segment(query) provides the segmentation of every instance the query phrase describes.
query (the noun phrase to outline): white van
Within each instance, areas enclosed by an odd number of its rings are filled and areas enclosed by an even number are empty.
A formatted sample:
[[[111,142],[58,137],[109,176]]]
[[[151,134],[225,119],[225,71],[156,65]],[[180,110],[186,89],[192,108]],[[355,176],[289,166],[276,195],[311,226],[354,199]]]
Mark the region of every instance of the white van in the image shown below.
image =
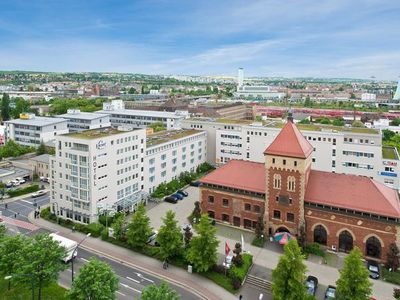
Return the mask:
[[[72,259],[72,255],[74,251],[78,245],[78,243],[74,241],[56,234],[57,233],[52,233],[48,235],[51,236],[53,240],[59,242],[60,246],[64,247],[66,250],[66,255],[63,259],[63,260],[66,264],[68,262]],[[75,251],[74,256],[75,258],[77,255],[77,251]]]

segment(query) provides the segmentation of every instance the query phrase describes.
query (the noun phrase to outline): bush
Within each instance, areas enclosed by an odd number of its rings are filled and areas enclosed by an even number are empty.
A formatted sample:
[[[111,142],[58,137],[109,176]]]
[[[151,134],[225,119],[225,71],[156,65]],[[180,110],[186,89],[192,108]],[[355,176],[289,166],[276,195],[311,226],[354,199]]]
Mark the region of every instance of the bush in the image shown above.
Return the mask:
[[[305,254],[313,254],[318,256],[325,257],[325,252],[321,249],[319,244],[317,243],[310,243],[305,246],[303,251],[304,251]]]
[[[400,285],[400,271],[391,272],[387,269],[386,268],[382,268],[382,276],[385,281],[398,285]]]
[[[231,264],[231,268],[229,270],[229,277],[233,279],[239,279],[240,283],[243,282],[248,272],[248,271],[252,264],[253,257],[251,254],[245,253],[242,256],[243,264],[239,267]]]
[[[101,233],[101,239],[105,241],[108,241],[109,235],[109,233],[108,228],[104,228]]]
[[[90,234],[94,237],[99,237],[101,234],[104,228],[105,227],[101,224],[97,223],[89,223],[91,224],[86,225],[84,229],[87,231],[84,233],[92,233]],[[76,226],[76,230],[78,230],[77,228]],[[74,225],[77,226],[78,224]],[[81,231],[80,229],[79,231]]]
[[[40,214],[41,218],[46,219],[46,220],[49,219],[50,213],[51,215],[50,208],[51,207],[48,207],[46,208],[42,210],[41,210]]]
[[[241,285],[241,281],[237,278],[233,278],[235,279],[232,279],[232,285],[235,290],[236,290],[240,289]]]
[[[216,265],[211,269],[215,272],[221,274],[225,274],[226,269],[225,268],[223,265]]]
[[[254,246],[263,248],[265,243],[265,239],[260,237],[255,237],[252,242],[251,244]]]
[[[13,190],[11,190],[7,191],[7,193],[10,197],[14,197],[26,194],[35,192],[39,190],[39,186],[37,185],[31,185],[26,187]]]

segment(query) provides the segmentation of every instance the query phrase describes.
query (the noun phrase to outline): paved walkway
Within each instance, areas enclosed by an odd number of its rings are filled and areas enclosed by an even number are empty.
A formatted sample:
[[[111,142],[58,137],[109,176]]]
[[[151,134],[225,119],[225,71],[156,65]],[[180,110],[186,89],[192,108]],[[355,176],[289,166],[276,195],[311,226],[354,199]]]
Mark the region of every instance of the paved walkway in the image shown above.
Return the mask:
[[[81,247],[105,257],[142,270],[164,280],[171,282],[195,293],[204,299],[217,300],[224,300],[237,299],[237,297],[202,276],[195,274],[191,274],[180,268],[170,266],[168,270],[164,270],[160,261],[129,250],[95,238],[88,238],[81,246]],[[79,242],[86,236],[77,232],[71,232],[71,230],[66,228],[42,219],[34,219],[32,212],[29,216],[29,220],[36,225],[42,227],[58,232],[60,235]]]

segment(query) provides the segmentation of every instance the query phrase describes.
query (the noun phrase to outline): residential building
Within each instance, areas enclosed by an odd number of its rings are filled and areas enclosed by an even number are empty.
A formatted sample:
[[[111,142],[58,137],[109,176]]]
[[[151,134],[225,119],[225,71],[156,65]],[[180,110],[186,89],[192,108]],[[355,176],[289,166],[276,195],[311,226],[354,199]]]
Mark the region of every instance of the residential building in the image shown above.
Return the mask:
[[[69,132],[78,132],[80,131],[94,129],[111,126],[110,119],[109,115],[101,114],[100,113],[82,112],[77,109],[68,109],[66,114],[58,115],[58,117],[65,119],[69,122],[67,122]]]
[[[180,129],[182,120],[189,117],[189,113],[185,111],[166,112],[145,110],[131,110],[125,109],[122,100],[115,100],[110,103],[103,103],[103,110],[97,112],[103,114],[109,115],[110,119],[111,125],[115,127],[122,125],[135,126],[133,127],[141,128],[146,127],[152,124],[152,123],[159,122],[163,123],[167,130]]]
[[[6,141],[11,139],[22,145],[38,147],[41,142],[47,142],[55,139],[57,135],[68,133],[67,120],[61,118],[39,117],[32,114],[21,114],[19,119],[10,120],[5,122],[6,128],[5,132],[6,136]]]
[[[50,161],[51,155],[47,154],[43,154],[43,155],[36,156],[29,159],[33,171],[37,176],[46,178],[50,178]]]
[[[400,246],[398,232],[400,228],[400,204],[397,191],[365,176],[348,175],[314,170],[312,163],[314,147],[303,135],[290,119],[263,152],[265,162],[254,162],[239,160],[232,160],[201,179],[201,205],[202,211],[218,221],[253,230],[260,221],[264,223],[265,234],[272,236],[278,232],[289,232],[297,237],[304,232],[307,243],[315,242],[335,251],[349,252],[354,246],[359,247],[367,258],[382,261],[386,259],[385,253],[391,242]]]
[[[384,160],[382,149],[382,138],[379,130],[367,128],[355,128],[312,125],[303,125],[299,124],[298,127],[304,136],[312,145],[314,149],[311,157],[312,169],[322,171],[367,176],[396,189],[400,188],[399,178],[400,170],[398,164],[392,167],[390,173],[385,171],[382,164]],[[211,119],[197,119],[183,120],[182,127],[207,131],[207,157],[209,164],[220,165],[234,159],[258,162],[264,162],[263,150],[271,144],[282,128],[283,124],[277,121],[255,122],[240,120],[221,120],[217,122]],[[396,154],[392,159],[398,161]]]

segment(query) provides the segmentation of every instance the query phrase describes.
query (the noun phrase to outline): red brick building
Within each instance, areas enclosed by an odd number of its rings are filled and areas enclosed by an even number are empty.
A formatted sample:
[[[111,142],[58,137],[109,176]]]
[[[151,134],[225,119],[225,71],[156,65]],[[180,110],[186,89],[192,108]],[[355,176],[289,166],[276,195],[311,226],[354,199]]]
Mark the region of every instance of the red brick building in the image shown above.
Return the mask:
[[[332,173],[312,170],[311,163],[312,146],[302,135],[290,119],[273,142],[265,151],[265,163],[261,163],[233,160],[203,178],[201,188],[201,206],[203,211],[216,220],[253,230],[261,216],[265,226],[266,233],[271,235],[278,231],[288,231],[296,236],[303,227],[308,242],[316,242],[333,249],[346,252],[357,246],[363,251],[365,256],[384,261],[389,244],[395,242],[400,246],[400,204],[397,192],[367,177]]]

